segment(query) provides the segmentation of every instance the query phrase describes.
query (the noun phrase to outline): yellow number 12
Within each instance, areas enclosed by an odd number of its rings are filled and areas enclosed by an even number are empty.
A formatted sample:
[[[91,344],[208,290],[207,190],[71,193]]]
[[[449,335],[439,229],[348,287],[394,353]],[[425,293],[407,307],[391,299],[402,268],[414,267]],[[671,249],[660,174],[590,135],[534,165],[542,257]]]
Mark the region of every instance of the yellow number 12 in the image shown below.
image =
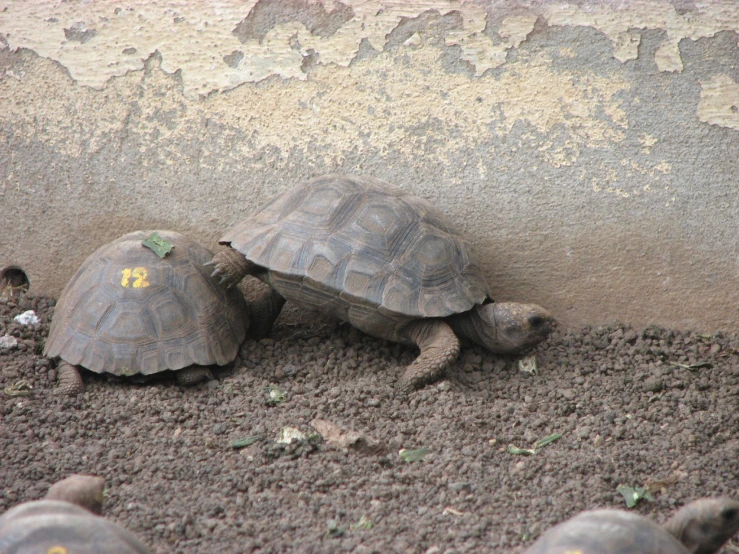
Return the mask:
[[[128,288],[132,287],[135,288],[142,288],[147,287],[151,284],[146,280],[148,273],[147,269],[142,267],[138,267],[134,268],[123,268],[122,273],[121,286]],[[132,277],[135,279],[131,282]]]

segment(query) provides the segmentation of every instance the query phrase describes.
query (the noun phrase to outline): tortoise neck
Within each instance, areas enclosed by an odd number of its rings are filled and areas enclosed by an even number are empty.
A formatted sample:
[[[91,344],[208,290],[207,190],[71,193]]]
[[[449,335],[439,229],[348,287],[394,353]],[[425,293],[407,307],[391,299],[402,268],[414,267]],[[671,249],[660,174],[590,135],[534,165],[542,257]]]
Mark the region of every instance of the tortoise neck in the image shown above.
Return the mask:
[[[482,330],[484,327],[483,322],[475,308],[463,313],[453,315],[447,318],[447,322],[452,328],[456,335],[465,341],[477,344],[486,347],[486,340]]]
[[[686,528],[685,519],[674,516],[663,524],[663,528],[673,536],[679,541],[684,544],[684,536],[686,533]],[[691,553],[695,551],[688,548]]]
[[[719,550],[726,539],[713,533],[707,533],[701,529],[700,521],[705,518],[700,518],[702,506],[699,501],[687,505],[680,509],[667,521],[663,524],[663,528],[678,540],[690,554],[713,554]]]

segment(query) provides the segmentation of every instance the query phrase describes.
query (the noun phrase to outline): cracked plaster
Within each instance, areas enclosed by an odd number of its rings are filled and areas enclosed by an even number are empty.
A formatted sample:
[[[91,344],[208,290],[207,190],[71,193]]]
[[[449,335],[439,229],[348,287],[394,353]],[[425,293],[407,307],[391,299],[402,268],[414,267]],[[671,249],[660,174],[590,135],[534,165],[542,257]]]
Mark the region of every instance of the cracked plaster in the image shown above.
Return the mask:
[[[681,39],[697,40],[726,30],[739,31],[739,9],[733,0],[695,1],[693,10],[680,10],[668,1],[638,0],[589,3],[543,2],[517,8],[513,15],[503,15],[496,26],[497,42],[484,32],[490,22],[484,4],[454,0],[375,1],[353,0],[326,2],[325,11],[331,14],[341,6],[350,9],[352,16],[327,37],[311,32],[303,23],[293,22],[274,26],[260,39],[240,41],[235,30],[254,8],[256,1],[173,2],[166,0],[133,0],[116,4],[83,2],[51,3],[45,0],[0,1],[0,32],[11,49],[28,48],[65,66],[78,83],[100,89],[110,78],[143,68],[144,61],[156,51],[162,56],[162,69],[170,73],[181,71],[186,95],[205,95],[276,75],[288,79],[307,79],[301,65],[310,51],[319,54],[319,63],[346,66],[356,57],[362,39],[382,52],[388,35],[404,18],[413,18],[432,9],[443,15],[454,11],[462,15],[463,26],[447,35],[445,44],[461,46],[461,58],[471,64],[477,76],[504,64],[508,50],[517,48],[533,30],[539,16],[550,26],[592,26],[613,41],[614,57],[623,63],[637,58],[640,40],[638,29],[664,30],[666,36],[653,56],[660,71],[683,71],[679,47]]]

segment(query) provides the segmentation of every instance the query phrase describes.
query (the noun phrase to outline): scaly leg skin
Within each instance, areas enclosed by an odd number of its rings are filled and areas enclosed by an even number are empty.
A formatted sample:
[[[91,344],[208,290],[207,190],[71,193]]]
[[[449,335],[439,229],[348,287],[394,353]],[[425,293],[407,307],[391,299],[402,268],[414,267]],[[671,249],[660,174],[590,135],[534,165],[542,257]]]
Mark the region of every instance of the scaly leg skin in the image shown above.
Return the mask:
[[[207,380],[212,380],[213,376],[209,368],[201,366],[193,366],[185,368],[176,371],[176,380],[179,385],[188,386],[194,385]]]
[[[58,381],[55,393],[61,395],[67,395],[72,396],[83,393],[85,391],[85,387],[79,369],[75,366],[63,361],[61,361],[57,367]]]
[[[421,352],[414,362],[406,369],[401,381],[402,392],[409,392],[437,379],[450,364],[457,358],[460,348],[459,340],[452,329],[442,320],[419,320],[408,328],[407,335],[419,348]]]
[[[268,336],[271,332],[274,322],[279,315],[285,303],[285,299],[274,289],[271,289],[248,305],[248,310],[250,318],[249,336],[254,340],[257,341]]]
[[[220,278],[219,284],[224,285],[228,288],[240,282],[243,278],[254,270],[256,266],[245,258],[241,253],[229,247],[224,249],[217,253],[211,261],[204,265],[216,267],[211,276]]]

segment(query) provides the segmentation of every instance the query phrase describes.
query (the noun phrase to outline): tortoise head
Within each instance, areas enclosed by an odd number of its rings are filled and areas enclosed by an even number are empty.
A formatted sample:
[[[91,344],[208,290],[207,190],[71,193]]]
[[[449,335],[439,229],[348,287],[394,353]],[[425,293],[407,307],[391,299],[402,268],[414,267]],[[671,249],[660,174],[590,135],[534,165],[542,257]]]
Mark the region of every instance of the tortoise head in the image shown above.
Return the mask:
[[[104,478],[96,476],[74,474],[52,485],[48,491],[45,498],[49,500],[57,500],[70,502],[99,515],[102,511],[104,484]]]
[[[665,528],[681,542],[691,554],[712,554],[718,551],[724,543],[739,531],[739,502],[726,498],[703,498],[690,503],[681,508],[672,518],[665,523]]]
[[[547,338],[554,326],[554,318],[548,311],[537,305],[531,304],[507,303],[490,303],[482,305],[477,305],[471,311],[459,316],[458,325],[454,325],[455,329],[463,336],[470,339],[495,353],[508,354],[518,354],[536,346]],[[461,319],[464,315],[466,320]]]

